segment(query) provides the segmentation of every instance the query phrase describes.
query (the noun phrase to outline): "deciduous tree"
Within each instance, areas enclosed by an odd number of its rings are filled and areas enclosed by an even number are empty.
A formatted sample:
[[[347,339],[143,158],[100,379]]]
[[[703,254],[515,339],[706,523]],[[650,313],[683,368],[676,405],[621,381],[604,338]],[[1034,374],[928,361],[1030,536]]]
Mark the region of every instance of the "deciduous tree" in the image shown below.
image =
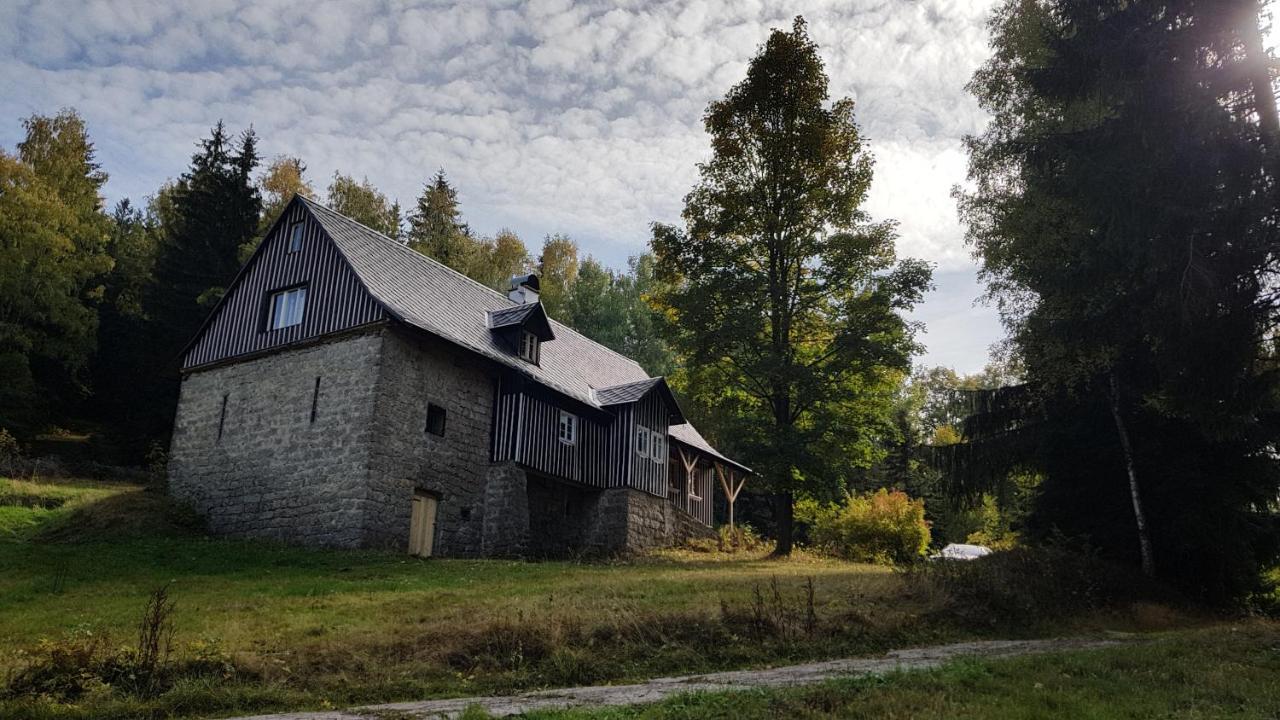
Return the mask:
[[[855,124],[852,100],[828,101],[828,77],[802,18],[789,31],[775,30],[748,66],[747,77],[707,109],[704,122],[712,143],[712,158],[699,166],[700,181],[685,199],[682,227],[654,224],[653,243],[660,277],[671,284],[658,302],[671,319],[672,338],[687,363],[714,377],[737,418],[738,437],[746,439],[747,459],[775,491],[779,554],[791,552],[793,495],[839,479],[843,466],[868,462],[864,421],[870,408],[890,408],[881,390],[887,373],[905,370],[916,347],[905,312],[919,301],[931,278],[924,262],[895,259],[893,223],[871,221],[862,207],[872,178],[872,159]]]

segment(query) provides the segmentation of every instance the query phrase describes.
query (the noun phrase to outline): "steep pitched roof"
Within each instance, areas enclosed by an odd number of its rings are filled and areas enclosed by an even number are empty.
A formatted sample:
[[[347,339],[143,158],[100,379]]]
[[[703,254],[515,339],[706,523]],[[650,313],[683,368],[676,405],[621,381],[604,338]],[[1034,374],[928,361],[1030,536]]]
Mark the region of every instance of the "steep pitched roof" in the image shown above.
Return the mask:
[[[596,397],[597,390],[662,379],[650,377],[638,363],[586,337],[554,319],[549,320],[555,340],[540,347],[539,364],[528,363],[511,354],[490,329],[490,318],[527,307],[468,277],[310,199],[299,197],[331,238],[365,286],[393,317],[400,321],[440,337],[515,370],[548,387],[592,407],[605,407]],[[747,468],[717,453],[690,424],[671,426],[672,437],[738,467]]]

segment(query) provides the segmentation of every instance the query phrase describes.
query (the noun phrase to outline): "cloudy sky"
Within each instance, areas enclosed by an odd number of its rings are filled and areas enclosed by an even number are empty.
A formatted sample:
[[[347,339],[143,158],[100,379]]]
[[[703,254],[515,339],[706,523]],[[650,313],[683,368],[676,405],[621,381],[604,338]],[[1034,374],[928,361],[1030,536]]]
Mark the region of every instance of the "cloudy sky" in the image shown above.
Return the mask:
[[[1002,333],[993,310],[973,303],[981,293],[949,192],[965,175],[961,136],[980,130],[986,118],[962,87],[987,54],[985,20],[991,0],[835,0],[831,2],[579,2],[298,2],[203,0],[199,3],[6,1],[0,3],[0,145],[10,149],[20,138],[20,118],[71,106],[83,113],[108,173],[107,199],[143,198],[186,167],[196,142],[219,117],[235,130],[254,125],[265,154],[303,157],[313,185],[322,189],[335,170],[367,178],[408,205],[429,175],[442,166],[458,187],[466,219],[483,234],[509,226],[535,248],[545,233],[566,232],[587,252],[616,267],[644,248],[651,220],[674,221],[709,146],[700,122],[705,105],[743,77],[747,62],[772,27],[788,27],[794,14],[803,14],[828,66],[833,96],[851,96],[878,165],[869,210],[900,223],[899,253],[934,261],[938,288],[916,315],[928,325],[926,362],[976,372]]]

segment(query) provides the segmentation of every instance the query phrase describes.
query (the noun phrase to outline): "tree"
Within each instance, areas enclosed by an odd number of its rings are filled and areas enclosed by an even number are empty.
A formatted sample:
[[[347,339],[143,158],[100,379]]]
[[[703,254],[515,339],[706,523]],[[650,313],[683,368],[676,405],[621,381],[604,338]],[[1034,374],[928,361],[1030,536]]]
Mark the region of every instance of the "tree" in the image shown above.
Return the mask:
[[[659,278],[671,285],[657,302],[671,320],[672,340],[687,362],[724,392],[721,406],[734,412],[750,463],[774,489],[779,554],[792,550],[793,495],[838,481],[847,465],[868,462],[864,420],[888,413],[885,375],[904,371],[915,348],[912,325],[901,315],[919,301],[930,280],[930,269],[920,261],[895,259],[893,223],[872,223],[861,208],[872,178],[872,157],[864,148],[848,98],[828,105],[828,78],[802,18],[796,19],[790,32],[775,30],[748,66],[747,77],[707,109],[704,125],[712,140],[712,158],[699,166],[700,182],[685,199],[682,228],[655,223],[652,236]]]
[[[250,258],[287,204],[296,195],[314,198],[314,191],[304,178],[306,165],[298,158],[281,155],[273,159],[259,179],[257,185],[263,201],[263,205],[258,234],[251,240],[240,247],[238,251],[238,258],[242,264]]]
[[[222,122],[218,122],[192,159],[191,166],[162,198],[159,208],[162,224],[153,282],[143,305],[151,321],[153,360],[150,370],[155,382],[142,390],[140,402],[145,403],[151,437],[166,438],[176,399],[176,366],[181,349],[189,342],[241,267],[237,250],[257,235],[263,202],[252,176],[259,163],[253,129],[243,132],[236,143],[229,137]]]
[[[560,234],[546,236],[538,259],[537,268],[541,288],[540,298],[547,312],[554,317],[559,317],[564,310],[564,305],[577,276],[579,268],[577,244],[567,236]]]
[[[477,242],[471,237],[469,227],[463,222],[456,191],[448,181],[442,169],[426,186],[423,193],[419,198],[410,219],[409,246],[419,252],[461,272],[467,273],[475,259]]]
[[[55,413],[67,410],[87,392],[84,371],[93,349],[97,319],[96,307],[102,296],[101,278],[113,268],[107,249],[109,222],[101,211],[100,191],[108,176],[98,166],[84,122],[74,110],[64,110],[52,117],[34,115],[23,122],[27,135],[18,145],[19,158],[0,152],[0,377],[6,378],[0,391],[0,424],[25,434]]]
[[[985,132],[968,140],[973,191],[960,194],[962,214],[989,287],[998,301],[1025,369],[1026,385],[981,397],[965,424],[958,483],[970,494],[1014,464],[1033,464],[1045,473],[1035,522],[1090,537],[1103,550],[1213,599],[1237,598],[1257,579],[1257,567],[1274,557],[1275,531],[1258,511],[1276,498],[1277,472],[1271,457],[1276,425],[1275,279],[1277,175],[1267,145],[1275,104],[1270,87],[1258,88],[1256,66],[1267,59],[1245,51],[1259,22],[1257,0],[1145,2],[1087,4],[1064,0],[1007,0],[992,17],[993,54],[969,86],[994,119]]]
[[[512,277],[527,273],[530,263],[528,251],[522,240],[510,229],[502,229],[491,239],[479,240],[468,274],[474,279],[497,290],[506,291]]]
[[[327,202],[332,209],[394,239],[400,240],[402,221],[399,204],[391,201],[374,187],[366,178],[358,182],[352,177],[336,172],[327,190]]]
[[[93,394],[86,410],[101,423],[121,454],[114,461],[139,463],[156,439],[149,435],[147,405],[138,401],[138,390],[156,381],[148,375],[156,360],[149,318],[144,308],[146,293],[152,282],[161,228],[155,198],[145,212],[126,199],[117,204],[111,216],[112,226],[108,251],[115,265],[103,280],[104,294],[99,310],[96,351],[91,361]],[[163,189],[156,198],[165,197]]]

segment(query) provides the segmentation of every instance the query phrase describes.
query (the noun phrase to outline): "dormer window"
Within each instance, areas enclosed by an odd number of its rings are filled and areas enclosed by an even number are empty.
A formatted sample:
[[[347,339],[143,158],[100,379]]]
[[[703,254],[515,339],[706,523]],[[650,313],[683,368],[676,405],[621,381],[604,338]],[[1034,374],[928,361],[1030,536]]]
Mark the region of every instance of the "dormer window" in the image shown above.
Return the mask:
[[[294,253],[302,249],[304,229],[304,223],[298,222],[290,226],[287,253]]]
[[[528,331],[521,331],[519,350],[519,356],[523,359],[534,364],[538,364],[539,360],[540,342],[537,336]]]

